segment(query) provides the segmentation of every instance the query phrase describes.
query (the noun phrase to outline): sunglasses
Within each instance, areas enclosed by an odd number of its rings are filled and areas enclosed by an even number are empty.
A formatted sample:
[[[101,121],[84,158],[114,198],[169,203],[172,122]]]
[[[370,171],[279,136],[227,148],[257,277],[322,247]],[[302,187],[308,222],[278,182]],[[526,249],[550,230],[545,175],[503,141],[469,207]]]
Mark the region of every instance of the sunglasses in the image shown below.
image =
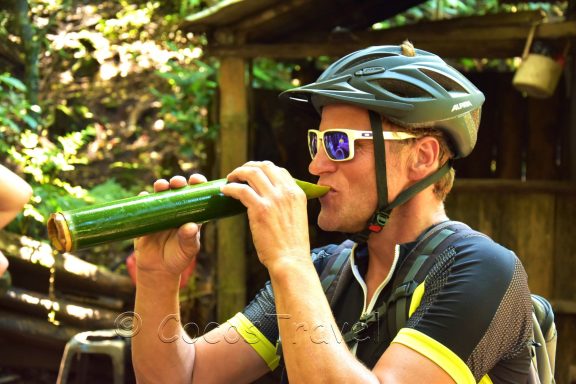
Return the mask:
[[[318,140],[322,141],[324,149],[328,157],[334,161],[344,161],[351,160],[354,156],[354,141],[362,139],[372,139],[373,135],[371,131],[361,131],[349,129],[330,129],[323,131],[312,129],[308,131],[308,146],[312,159],[316,156],[318,149]],[[413,135],[405,132],[400,132],[382,131],[384,140],[404,140],[417,137]]]

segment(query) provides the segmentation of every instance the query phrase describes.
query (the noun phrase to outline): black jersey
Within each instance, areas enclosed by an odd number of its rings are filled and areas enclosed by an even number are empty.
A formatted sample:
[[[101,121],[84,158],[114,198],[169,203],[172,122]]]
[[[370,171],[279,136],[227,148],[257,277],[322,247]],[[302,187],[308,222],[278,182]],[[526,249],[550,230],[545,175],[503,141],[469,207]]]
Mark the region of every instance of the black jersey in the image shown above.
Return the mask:
[[[464,237],[454,242],[440,255],[424,281],[413,294],[410,304],[410,317],[405,326],[395,334],[390,334],[383,318],[353,341],[350,347],[357,358],[369,367],[373,367],[391,343],[400,343],[422,354],[444,369],[458,383],[517,383],[526,381],[530,366],[529,338],[532,327],[532,308],[526,274],[518,258],[510,251],[485,237]],[[363,277],[368,267],[367,247],[356,247],[351,254],[349,273],[340,277],[346,280],[346,288],[333,305],[333,314],[343,334],[364,314],[377,310],[390,297],[395,269],[416,243],[398,245],[394,265],[388,277],[383,281],[370,302],[365,299],[366,288]],[[280,363],[275,346],[279,337],[272,290],[269,281],[252,302],[230,322],[264,359],[272,370]],[[337,257],[333,253],[335,245],[313,250],[312,256],[319,275],[330,257]]]

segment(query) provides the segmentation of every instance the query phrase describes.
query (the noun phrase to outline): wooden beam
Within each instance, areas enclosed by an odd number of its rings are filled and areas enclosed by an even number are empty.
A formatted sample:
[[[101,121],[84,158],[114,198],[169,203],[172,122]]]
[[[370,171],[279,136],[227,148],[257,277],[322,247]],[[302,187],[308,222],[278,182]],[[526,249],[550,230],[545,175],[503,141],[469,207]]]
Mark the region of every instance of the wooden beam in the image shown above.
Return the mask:
[[[350,52],[372,45],[391,44],[398,44],[406,39],[412,40],[416,47],[431,51],[445,57],[503,58],[521,56],[531,25],[509,25],[495,26],[488,28],[476,25],[469,27],[439,28],[433,23],[428,23],[426,27],[401,28],[364,32],[355,34],[355,38],[329,41],[324,43],[310,43],[252,44],[221,46],[213,46],[208,48],[207,53],[214,56],[247,58],[264,57],[283,59],[296,59],[308,57],[328,56],[339,57]],[[550,40],[576,37],[576,21],[567,21],[558,23],[542,24],[535,33],[535,39]]]
[[[247,66],[244,59],[235,57],[226,57],[221,60],[219,72],[220,92],[220,119],[219,156],[220,162],[219,169],[222,177],[247,161],[248,123],[248,111],[246,73]],[[219,220],[217,224],[217,247],[218,251],[217,264],[217,315],[219,323],[225,321],[244,307],[246,298],[246,217],[242,215]]]
[[[39,319],[35,317],[8,311],[0,308],[0,336],[6,335],[8,337],[22,341],[32,342],[37,345],[57,347],[63,347],[72,337],[78,333],[87,329],[66,325],[57,326],[44,319]]]
[[[461,192],[493,192],[501,194],[516,193],[528,193],[532,194],[539,193],[546,193],[558,195],[571,195],[576,196],[576,183],[559,181],[531,180],[526,181],[507,179],[460,179],[456,178],[454,185],[454,191]]]
[[[14,267],[18,265],[28,265],[47,272],[53,267],[58,277],[58,283],[66,284],[68,288],[98,292],[103,295],[107,294],[119,298],[133,298],[135,289],[134,285],[129,277],[108,270],[83,260],[78,257],[68,253],[55,255],[53,248],[47,243],[38,241],[31,238],[0,230],[0,249],[10,260]]]
[[[21,312],[46,320],[50,311],[54,310],[57,321],[79,327],[83,328],[98,329],[106,329],[115,327],[115,321],[121,312],[111,311],[104,308],[90,307],[78,302],[68,300],[60,297],[52,298],[44,294],[15,287],[11,287],[0,298],[0,306],[5,309],[11,309],[15,312]]]
[[[552,300],[551,303],[554,309],[555,313],[560,314],[576,315],[576,301],[568,300]]]

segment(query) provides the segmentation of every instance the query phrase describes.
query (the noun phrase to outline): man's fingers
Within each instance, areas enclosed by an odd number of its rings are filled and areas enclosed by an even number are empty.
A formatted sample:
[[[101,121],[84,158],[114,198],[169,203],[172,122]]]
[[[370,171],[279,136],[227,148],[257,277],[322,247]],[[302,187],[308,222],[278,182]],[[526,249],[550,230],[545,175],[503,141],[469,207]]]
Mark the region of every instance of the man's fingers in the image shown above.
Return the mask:
[[[207,178],[203,175],[195,173],[196,174],[193,174],[189,177],[188,182],[190,185],[202,183],[207,182]]]
[[[178,236],[180,245],[183,251],[188,254],[195,253],[199,246],[199,232],[201,226],[195,223],[187,223],[178,228]]]
[[[169,189],[170,185],[168,181],[164,179],[159,179],[155,181],[153,186],[154,188],[154,192],[158,192],[163,191]]]
[[[231,197],[240,201],[245,207],[249,208],[254,206],[260,202],[260,197],[253,188],[246,184],[242,183],[230,182],[221,187],[221,192],[225,195]]]
[[[272,192],[274,187],[267,175],[260,167],[252,165],[252,163],[248,163],[238,168],[237,168],[227,175],[228,182],[247,183],[258,195],[263,195]]]
[[[187,183],[186,179],[182,176],[176,175],[178,176],[174,176],[170,179],[169,184],[170,188],[181,188],[187,185]]]
[[[154,182],[154,191],[157,192],[163,191],[168,189],[181,188],[185,186],[207,182],[206,177],[200,174],[192,174],[187,181],[185,177],[178,175],[174,176],[168,180],[164,179],[159,179]]]

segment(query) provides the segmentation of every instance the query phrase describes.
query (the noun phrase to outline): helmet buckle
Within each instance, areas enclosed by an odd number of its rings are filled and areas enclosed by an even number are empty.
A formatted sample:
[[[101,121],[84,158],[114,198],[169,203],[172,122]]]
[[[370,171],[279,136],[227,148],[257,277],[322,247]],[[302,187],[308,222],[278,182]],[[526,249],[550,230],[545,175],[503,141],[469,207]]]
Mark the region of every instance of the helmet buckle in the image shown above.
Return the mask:
[[[380,211],[375,213],[371,220],[369,225],[368,228],[371,232],[376,232],[376,233],[380,232],[385,225],[386,225],[388,221],[390,216],[390,212],[388,211]]]

